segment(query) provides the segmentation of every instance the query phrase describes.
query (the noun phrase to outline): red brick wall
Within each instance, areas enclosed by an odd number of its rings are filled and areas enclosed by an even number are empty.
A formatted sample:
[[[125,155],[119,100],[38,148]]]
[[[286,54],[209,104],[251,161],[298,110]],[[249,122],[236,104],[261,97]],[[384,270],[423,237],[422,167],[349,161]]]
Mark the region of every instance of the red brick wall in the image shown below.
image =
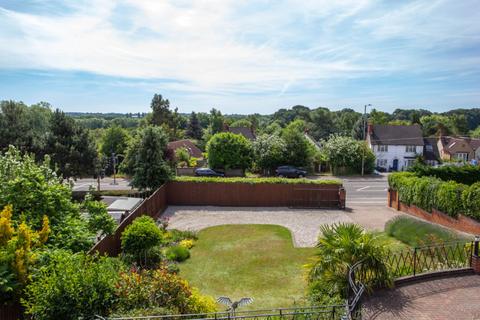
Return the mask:
[[[464,232],[475,234],[480,234],[480,223],[466,216],[460,215],[456,218],[451,217],[435,209],[433,209],[431,213],[424,210],[415,206],[409,206],[397,200],[398,201],[389,201],[389,206],[398,210],[434,223],[458,230]],[[398,199],[398,193],[394,190],[389,190],[389,199]]]

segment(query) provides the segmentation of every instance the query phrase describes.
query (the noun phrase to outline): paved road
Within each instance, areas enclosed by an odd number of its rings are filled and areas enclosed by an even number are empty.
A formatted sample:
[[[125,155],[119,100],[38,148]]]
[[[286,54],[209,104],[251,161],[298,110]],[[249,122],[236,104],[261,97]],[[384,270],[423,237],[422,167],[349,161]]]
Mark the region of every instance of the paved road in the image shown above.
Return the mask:
[[[380,205],[385,206],[387,201],[387,195],[388,183],[386,176],[375,178],[347,178],[342,180],[347,193],[346,203],[347,207],[358,206]]]
[[[100,186],[100,190],[130,190],[131,186],[128,185],[129,181],[125,179],[121,178],[117,178],[116,181],[117,184],[113,185],[113,178],[105,177],[107,178],[101,179]],[[97,180],[90,178],[85,178],[83,179],[77,179],[73,188],[73,191],[88,191],[90,186],[93,186],[96,190],[97,186]]]

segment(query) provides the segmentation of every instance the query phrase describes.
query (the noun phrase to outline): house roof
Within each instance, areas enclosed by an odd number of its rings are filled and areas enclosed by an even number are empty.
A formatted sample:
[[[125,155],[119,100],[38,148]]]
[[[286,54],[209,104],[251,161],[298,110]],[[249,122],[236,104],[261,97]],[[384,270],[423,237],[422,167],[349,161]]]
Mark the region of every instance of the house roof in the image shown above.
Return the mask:
[[[424,146],[423,155],[425,160],[433,160],[440,161],[440,154],[438,148],[437,142],[437,138],[435,137],[427,137],[429,138],[424,138]]]
[[[203,156],[202,152],[192,141],[185,139],[183,140],[173,141],[168,143],[167,146],[167,151],[170,157],[174,157],[175,153],[176,150],[180,148],[185,148],[189,152],[190,156],[197,158],[203,158]]]
[[[449,153],[452,153],[454,148],[459,144],[467,144],[471,149],[475,150],[480,147],[480,139],[465,137],[456,137],[444,136],[440,138],[445,151]]]
[[[248,127],[229,127],[227,130],[232,133],[236,134],[240,134],[244,136],[246,138],[250,140],[255,140],[256,138],[256,137],[252,129]]]
[[[372,131],[370,137],[371,144],[376,145],[408,145],[423,146],[424,142],[421,127],[417,125],[372,125]]]

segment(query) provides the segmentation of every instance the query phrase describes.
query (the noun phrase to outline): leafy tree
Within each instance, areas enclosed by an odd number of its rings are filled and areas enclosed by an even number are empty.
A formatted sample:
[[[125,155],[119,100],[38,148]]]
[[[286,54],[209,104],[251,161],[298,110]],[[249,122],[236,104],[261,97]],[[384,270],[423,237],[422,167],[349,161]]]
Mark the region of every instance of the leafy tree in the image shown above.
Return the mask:
[[[125,154],[128,145],[129,137],[128,132],[124,129],[115,125],[105,130],[101,140],[101,153],[106,156],[110,156],[111,153],[120,154]]]
[[[80,126],[70,117],[63,112],[57,109],[52,115],[50,125],[50,133],[47,142],[46,153],[50,155],[55,165],[57,165],[60,173],[65,177],[78,176],[84,174],[91,174],[94,168],[94,164],[97,157],[96,148],[93,139],[89,136],[89,132]]]
[[[0,207],[4,207],[10,204],[14,204],[12,215],[12,219],[16,224],[24,220],[31,228],[40,228],[43,223],[43,215],[47,216],[52,230],[49,240],[49,244],[55,247],[68,248],[75,251],[89,249],[92,244],[92,234],[88,231],[86,221],[81,218],[78,206],[72,202],[71,189],[67,186],[60,183],[55,173],[51,168],[48,157],[43,163],[37,164],[31,155],[21,155],[19,150],[12,147],[6,153],[0,156]]]
[[[420,118],[420,122],[422,126],[423,134],[426,136],[440,135],[444,135],[455,134],[457,130],[454,123],[450,117],[444,116],[433,114],[435,115],[424,116]]]
[[[364,155],[365,173],[372,173],[374,166],[375,157],[364,141],[357,141],[352,138],[344,136],[332,135],[328,140],[323,142],[323,151],[335,174],[353,172],[360,173],[361,171],[362,156]]]
[[[88,213],[88,227],[90,231],[94,234],[99,234],[100,237],[104,235],[109,235],[113,233],[116,226],[116,222],[108,212],[107,207],[103,202],[97,201],[94,200],[92,195],[88,194],[85,198],[83,205]]]
[[[388,113],[376,110],[377,109],[372,109],[372,110],[369,115],[369,121],[373,124],[388,124],[388,123],[391,119],[391,117]]]
[[[474,130],[470,132],[471,137],[478,138],[480,138],[480,126],[478,127]]]
[[[140,189],[155,189],[159,187],[172,176],[172,172],[165,159],[166,148],[168,139],[163,129],[159,127],[148,126],[141,130],[138,134],[132,141],[128,147],[126,157],[122,165],[122,170],[128,174],[132,175],[132,185]]]
[[[363,261],[364,271],[374,273],[376,281],[381,284],[390,283],[387,267],[384,261],[385,253],[383,244],[374,233],[364,231],[360,226],[353,224],[339,223],[341,224],[327,225],[321,226],[321,235],[316,246],[318,250],[315,261],[310,266],[309,279],[309,292],[311,300],[315,303],[321,303],[342,302],[347,298],[348,274],[349,268],[358,262]],[[370,287],[378,283],[367,283]]]
[[[315,139],[320,140],[325,138],[332,134],[334,130],[333,118],[331,112],[326,108],[317,108],[311,112],[311,124],[309,127],[309,132]]]
[[[223,131],[224,122],[224,118],[220,111],[213,108],[210,112],[210,117],[209,126],[210,132],[213,136],[215,134]]]
[[[281,125],[276,121],[274,121],[266,127],[263,131],[265,134],[269,134],[269,135],[273,134],[277,134],[278,135],[281,133],[282,129]]]
[[[163,99],[162,95],[154,94],[151,103],[152,114],[150,124],[158,126],[166,125],[168,127],[172,127],[172,112],[170,109],[170,103],[168,99]]]
[[[352,136],[352,129],[355,125],[359,118],[361,118],[361,114],[351,109],[342,109],[342,110],[335,112],[333,118],[334,131],[338,134]]]
[[[253,153],[255,161],[256,167],[263,170],[265,174],[265,172],[273,172],[273,170],[279,166],[284,164],[285,160],[286,150],[287,150],[285,141],[277,135],[267,135],[265,134],[258,137],[253,143]]]
[[[217,169],[245,169],[251,167],[252,157],[252,149],[250,141],[245,138],[244,136],[235,134],[228,132],[218,133],[212,136],[207,145],[208,160],[210,167]]]
[[[304,135],[304,130],[305,124],[302,120],[298,120],[291,123],[285,128],[282,131],[281,137],[285,141],[286,147],[285,160],[286,164],[301,167],[309,167],[311,163],[312,157],[312,150],[310,144]]]
[[[2,101],[0,104],[0,148],[5,151],[9,145],[13,145],[24,151],[31,151],[27,138],[29,130],[28,115],[28,108],[25,104],[12,101]]]
[[[251,128],[252,126],[252,124],[248,119],[244,118],[242,119],[237,120],[230,124],[230,127],[246,127]]]
[[[202,128],[196,113],[192,112],[190,116],[189,122],[187,128],[186,135],[191,138],[196,139],[201,139],[202,135]]]
[[[93,319],[96,315],[107,316],[115,305],[117,299],[115,286],[119,278],[119,264],[113,258],[91,256],[83,253],[72,254],[65,251],[54,251],[45,257],[46,263],[35,274],[32,281],[26,288],[23,303],[27,314],[39,320],[62,319],[66,320]]]

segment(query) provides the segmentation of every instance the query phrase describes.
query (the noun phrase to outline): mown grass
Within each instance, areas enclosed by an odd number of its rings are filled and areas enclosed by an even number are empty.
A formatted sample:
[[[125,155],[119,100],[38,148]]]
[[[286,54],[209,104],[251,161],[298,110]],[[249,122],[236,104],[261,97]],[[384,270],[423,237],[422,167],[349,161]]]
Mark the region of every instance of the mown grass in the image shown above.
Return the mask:
[[[439,226],[413,218],[405,216],[399,216],[389,221],[385,226],[385,234],[394,238],[412,247],[431,245],[444,242],[463,241],[471,240],[468,237]]]
[[[180,265],[180,274],[201,291],[214,297],[227,296],[233,299],[239,299],[243,297],[251,297],[255,299],[254,303],[244,309],[256,309],[286,307],[293,305],[305,296],[306,285],[304,265],[308,263],[310,258],[314,256],[316,248],[294,248],[290,231],[283,227],[272,225],[224,225],[205,229],[199,232],[199,238],[191,252],[191,258]]]

